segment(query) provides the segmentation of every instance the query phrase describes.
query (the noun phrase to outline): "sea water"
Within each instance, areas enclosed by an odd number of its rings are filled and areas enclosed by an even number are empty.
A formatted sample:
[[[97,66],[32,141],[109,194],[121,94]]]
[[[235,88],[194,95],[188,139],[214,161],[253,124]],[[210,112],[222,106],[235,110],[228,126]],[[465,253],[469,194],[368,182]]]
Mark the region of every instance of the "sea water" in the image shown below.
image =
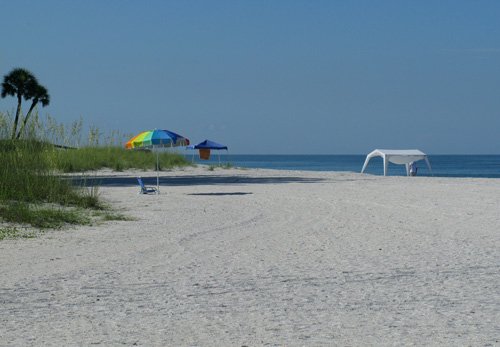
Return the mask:
[[[290,170],[335,171],[360,172],[366,157],[365,155],[243,155],[221,154],[220,159],[221,164],[229,164],[236,167]],[[418,176],[467,177],[500,178],[500,155],[427,155],[433,169],[431,174],[424,161],[417,161]],[[366,173],[378,175],[383,175],[382,157],[374,157],[367,166]],[[209,161],[200,160],[196,151],[185,156],[196,163],[212,165],[219,165],[219,156],[214,150]],[[389,163],[388,175],[406,175],[405,166]]]

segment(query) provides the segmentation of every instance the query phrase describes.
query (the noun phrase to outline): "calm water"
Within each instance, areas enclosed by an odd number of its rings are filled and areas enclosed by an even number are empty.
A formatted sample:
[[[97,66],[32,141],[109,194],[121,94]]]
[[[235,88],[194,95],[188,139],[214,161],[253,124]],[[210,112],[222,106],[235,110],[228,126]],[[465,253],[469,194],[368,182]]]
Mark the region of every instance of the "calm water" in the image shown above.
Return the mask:
[[[221,154],[221,163],[230,163],[234,166],[252,168],[324,171],[345,171],[360,172],[365,159],[365,155],[241,155]],[[449,177],[479,177],[500,178],[500,155],[428,155],[434,176]],[[366,172],[372,174],[383,175],[382,159],[379,157],[371,159]],[[396,165],[390,163],[388,171],[389,175],[405,175],[404,165]],[[431,176],[424,161],[417,162],[419,176]],[[209,161],[201,161],[195,154],[194,159],[195,163],[209,164],[218,164],[218,157],[215,153]],[[192,159],[191,153],[187,158]]]

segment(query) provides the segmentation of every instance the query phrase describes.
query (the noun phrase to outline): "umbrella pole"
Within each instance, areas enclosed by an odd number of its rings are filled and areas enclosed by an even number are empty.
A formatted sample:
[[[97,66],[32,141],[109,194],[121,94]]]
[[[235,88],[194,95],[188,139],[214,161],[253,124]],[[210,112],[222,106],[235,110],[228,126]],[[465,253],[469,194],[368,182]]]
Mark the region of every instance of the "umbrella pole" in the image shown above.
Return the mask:
[[[156,163],[157,179],[157,194],[159,194],[160,193],[159,188],[159,154],[157,150],[157,159]]]

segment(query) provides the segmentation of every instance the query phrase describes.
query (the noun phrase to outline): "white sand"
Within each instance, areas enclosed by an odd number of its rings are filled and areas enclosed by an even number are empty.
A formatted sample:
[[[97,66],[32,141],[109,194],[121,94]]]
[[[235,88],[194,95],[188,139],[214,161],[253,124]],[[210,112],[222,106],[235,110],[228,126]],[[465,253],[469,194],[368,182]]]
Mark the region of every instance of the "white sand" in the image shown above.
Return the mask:
[[[116,181],[106,181],[101,189],[102,196],[125,214],[137,217],[137,221],[111,222],[100,226],[51,231],[36,239],[0,241],[0,346],[57,345],[236,346],[284,345],[288,346],[349,345],[500,345],[500,179],[464,179],[385,177],[356,174],[258,170],[218,170],[211,172],[204,168],[162,173],[164,183],[161,196],[137,195],[138,187],[123,178],[136,172],[114,174]]]

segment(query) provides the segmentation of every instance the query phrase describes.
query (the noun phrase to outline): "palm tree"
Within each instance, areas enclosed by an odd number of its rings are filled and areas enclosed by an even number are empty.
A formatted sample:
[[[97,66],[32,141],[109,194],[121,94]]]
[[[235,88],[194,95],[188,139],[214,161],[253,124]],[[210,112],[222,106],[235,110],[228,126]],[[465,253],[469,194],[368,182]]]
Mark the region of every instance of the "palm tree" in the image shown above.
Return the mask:
[[[38,85],[38,82],[33,74],[29,71],[25,69],[21,68],[15,68],[8,74],[4,76],[4,80],[2,84],[2,88],[1,97],[4,98],[8,95],[17,97],[18,104],[16,114],[12,131],[12,139],[14,139],[16,135],[16,132],[20,114],[21,114],[21,106],[22,98],[28,100],[32,98],[30,90],[31,91],[35,90],[35,86]]]
[[[32,103],[30,108],[16,137],[16,139],[19,139],[24,130],[24,129],[31,114],[36,105],[40,102],[43,107],[47,106],[50,101],[50,97],[46,88],[41,85],[37,84],[36,85],[30,86],[30,90],[28,92],[28,97],[32,99]]]

